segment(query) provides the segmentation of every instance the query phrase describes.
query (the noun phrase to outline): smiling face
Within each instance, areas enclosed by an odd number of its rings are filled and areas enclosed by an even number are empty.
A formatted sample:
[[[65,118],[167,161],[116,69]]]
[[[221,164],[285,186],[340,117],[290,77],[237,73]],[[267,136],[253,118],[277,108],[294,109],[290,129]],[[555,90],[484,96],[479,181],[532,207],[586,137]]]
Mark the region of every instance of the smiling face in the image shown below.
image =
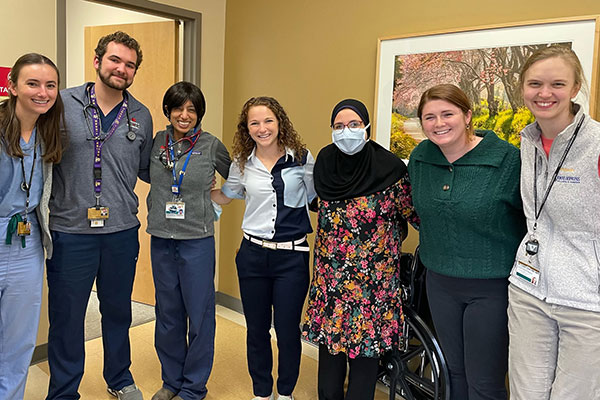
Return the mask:
[[[58,95],[58,75],[55,69],[51,66],[47,64],[30,64],[22,67],[19,72],[18,77],[16,82],[9,81],[9,89],[12,95],[16,97],[16,110],[17,116],[22,116],[29,115],[38,116],[45,113],[54,105]]]
[[[253,106],[248,110],[247,125],[250,136],[254,141],[258,147],[265,149],[270,149],[274,146],[278,146],[279,121],[277,119],[274,113],[267,106],[259,105],[257,106]]]
[[[114,42],[110,42],[107,46],[106,52],[100,61],[96,56],[94,62],[94,67],[97,71],[98,77],[97,81],[99,80],[108,87],[117,90],[124,90],[131,86],[136,72],[136,67],[137,55],[136,51],[122,44]]]
[[[184,104],[178,107],[173,107],[171,110],[169,119],[174,129],[176,136],[182,137],[195,127],[198,120],[197,112],[191,100],[187,100]]]
[[[421,119],[423,130],[428,139],[440,147],[443,151],[460,152],[460,149],[468,147],[468,142],[467,127],[471,119],[471,111],[465,114],[459,107],[447,101],[438,99],[428,101],[423,108]]]
[[[575,83],[575,72],[572,66],[561,57],[551,57],[533,63],[526,72],[523,79],[523,98],[525,103],[543,129],[544,125],[552,124],[559,132],[572,121],[571,101],[578,93],[580,85]]]

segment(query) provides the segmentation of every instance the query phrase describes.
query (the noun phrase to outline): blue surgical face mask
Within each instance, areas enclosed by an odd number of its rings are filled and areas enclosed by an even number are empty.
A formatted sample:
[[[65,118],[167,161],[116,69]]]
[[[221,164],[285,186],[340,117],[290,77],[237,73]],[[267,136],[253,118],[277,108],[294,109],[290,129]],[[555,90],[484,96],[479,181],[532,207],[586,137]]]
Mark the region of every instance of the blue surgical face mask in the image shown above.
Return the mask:
[[[341,133],[336,133],[332,131],[332,141],[338,148],[342,152],[349,155],[353,155],[361,151],[367,142],[366,135],[366,130],[370,124],[363,128],[351,130],[346,126]]]

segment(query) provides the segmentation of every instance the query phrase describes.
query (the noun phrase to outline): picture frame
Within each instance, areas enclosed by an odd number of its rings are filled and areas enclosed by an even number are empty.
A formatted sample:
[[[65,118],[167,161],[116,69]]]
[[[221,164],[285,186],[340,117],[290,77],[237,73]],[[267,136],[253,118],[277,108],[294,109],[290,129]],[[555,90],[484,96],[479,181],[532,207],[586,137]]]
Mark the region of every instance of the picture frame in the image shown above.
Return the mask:
[[[376,141],[402,158],[407,158],[415,144],[424,138],[416,113],[419,99],[423,91],[432,86],[443,83],[454,83],[469,95],[473,103],[475,128],[494,130],[500,137],[517,145],[518,134],[524,125],[533,121],[533,117],[523,105],[518,84],[518,73],[523,63],[534,50],[554,43],[572,47],[582,64],[587,85],[579,93],[576,100],[586,108],[592,117],[596,116],[598,96],[597,85],[599,47],[600,15],[571,18],[521,22],[512,24],[483,26],[452,30],[403,35],[378,39],[376,88],[373,130]],[[506,132],[498,132],[502,127],[506,127]]]

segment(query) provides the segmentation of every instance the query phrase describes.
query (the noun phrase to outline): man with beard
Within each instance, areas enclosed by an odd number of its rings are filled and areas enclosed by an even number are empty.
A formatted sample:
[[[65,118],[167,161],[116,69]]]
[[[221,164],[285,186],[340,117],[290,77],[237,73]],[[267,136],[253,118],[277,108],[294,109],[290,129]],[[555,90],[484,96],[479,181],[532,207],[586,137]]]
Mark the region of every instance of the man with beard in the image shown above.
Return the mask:
[[[54,169],[54,181],[50,205],[50,226],[54,247],[54,255],[47,262],[47,274],[49,290],[49,317],[48,358],[50,370],[50,381],[47,399],[79,399],[78,388],[84,372],[84,321],[87,303],[95,279],[102,317],[102,331],[104,355],[103,374],[109,393],[122,400],[142,400],[142,394],[135,384],[129,369],[131,363],[129,335],[128,331],[131,323],[131,295],[139,247],[138,236],[139,222],[137,218],[138,202],[134,189],[138,176],[148,182],[149,159],[152,145],[152,121],[149,110],[125,90],[131,85],[142,60],[142,52],[136,40],[121,31],[100,38],[95,50],[94,67],[97,72],[96,81],[64,90],[61,94],[65,105],[64,133],[67,146],[62,160]]]

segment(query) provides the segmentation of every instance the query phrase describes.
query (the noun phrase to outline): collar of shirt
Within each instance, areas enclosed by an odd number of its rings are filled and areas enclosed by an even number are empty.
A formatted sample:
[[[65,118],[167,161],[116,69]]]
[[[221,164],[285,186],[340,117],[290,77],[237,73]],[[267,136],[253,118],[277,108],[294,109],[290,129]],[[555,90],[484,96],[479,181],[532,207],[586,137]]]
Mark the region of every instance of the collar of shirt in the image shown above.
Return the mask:
[[[285,149],[285,153],[286,157],[284,161],[285,162],[289,161],[288,160],[288,156],[291,156],[293,159],[295,155],[293,150],[286,147]],[[256,157],[255,152],[256,154],[256,146],[255,146],[250,154],[247,159],[247,160],[252,162],[253,164],[255,161]]]

